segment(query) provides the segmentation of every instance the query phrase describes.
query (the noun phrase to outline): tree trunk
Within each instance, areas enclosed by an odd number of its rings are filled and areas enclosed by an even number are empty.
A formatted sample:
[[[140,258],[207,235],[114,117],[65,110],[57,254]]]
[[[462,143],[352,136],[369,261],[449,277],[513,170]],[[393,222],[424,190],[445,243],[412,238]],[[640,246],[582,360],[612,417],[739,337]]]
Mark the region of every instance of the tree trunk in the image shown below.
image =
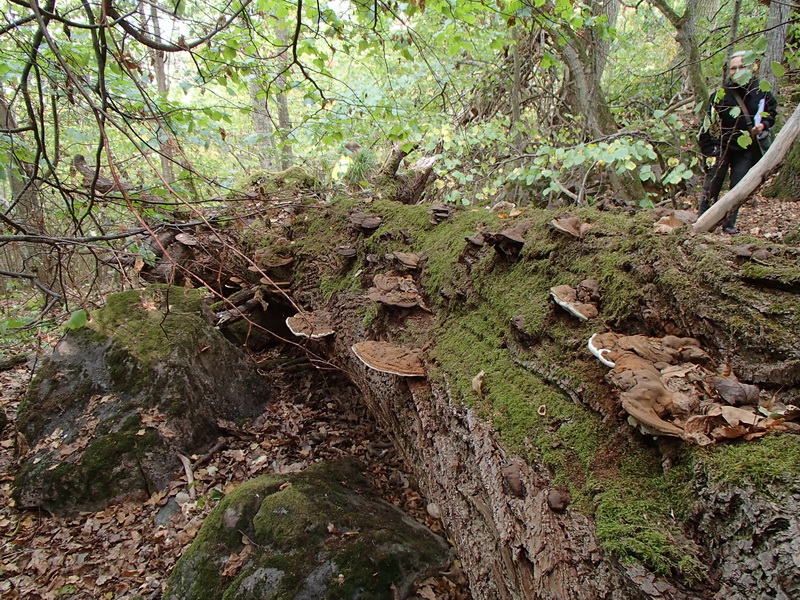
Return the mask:
[[[167,185],[175,182],[175,178],[173,165],[174,161],[174,153],[172,145],[172,134],[164,125],[160,123],[159,142],[160,150],[159,154],[162,176]],[[158,94],[161,98],[166,99],[169,89],[169,83],[166,75],[165,64],[165,52],[151,48],[151,53],[155,74]],[[156,39],[161,39],[160,28],[157,5],[154,3],[150,5],[153,34]]]
[[[711,378],[725,361],[741,381],[758,385],[778,403],[796,404],[800,395],[800,353],[796,321],[785,317],[799,309],[796,281],[766,289],[741,283],[746,270],[730,263],[702,238],[689,237],[680,245],[668,243],[645,227],[586,208],[581,217],[603,224],[603,232],[576,240],[559,237],[550,227],[552,212],[529,209],[517,223],[490,212],[457,211],[433,226],[425,206],[403,206],[376,197],[360,205],[297,201],[288,215],[284,205],[262,208],[265,239],[280,214],[290,221],[295,253],[284,305],[327,312],[335,336],[310,342],[309,351],[322,354],[351,378],[406,462],[460,557],[475,600],[581,599],[642,600],[647,598],[711,600],[722,590],[730,600],[792,596],[800,587],[800,574],[793,563],[800,520],[792,458],[800,449],[800,437],[786,434],[721,446],[712,452],[678,441],[682,448],[641,434],[620,415],[621,405],[608,384],[614,377],[585,347],[588,337],[609,327],[628,334],[691,336],[702,341]],[[352,347],[367,340],[421,349],[426,377],[404,378],[364,366]],[[580,323],[550,301],[548,290],[555,280],[574,281],[596,273],[603,297],[600,319]],[[418,253],[422,265],[401,278],[405,290],[425,290],[425,301],[411,308],[374,304],[368,289],[397,267],[399,248]],[[515,260],[464,238],[513,227],[527,249]],[[374,236],[352,227],[350,213],[354,207],[384,219]],[[344,243],[357,253],[337,263],[330,251]],[[751,472],[769,485],[730,479]],[[754,458],[740,467],[741,455],[752,444]],[[254,277],[242,263],[239,279]],[[339,291],[324,295],[319,282]],[[760,266],[748,276],[765,276]],[[752,307],[781,306],[780,311]],[[246,228],[251,243],[255,227]]]
[[[679,16],[666,0],[651,0],[652,5],[656,7],[669,21],[675,29],[675,38],[682,50],[683,60],[689,86],[696,104],[705,107],[710,97],[703,73],[699,47],[697,43],[697,36],[696,27],[701,7],[702,0],[689,0],[683,14]]]
[[[276,170],[273,161],[273,156],[275,152],[275,141],[273,135],[273,128],[270,114],[268,108],[268,97],[258,97],[263,90],[260,78],[255,73],[249,84],[249,88],[251,103],[254,132],[260,136],[256,146],[259,157],[259,163],[261,168],[268,170]]]
[[[798,105],[793,114],[780,131],[768,151],[764,155],[739,183],[713,205],[700,217],[694,225],[694,230],[700,232],[709,231],[717,225],[729,214],[743,205],[749,197],[763,182],[770,172],[782,162],[800,131],[800,105]]]
[[[786,35],[788,28],[788,22],[791,6],[788,2],[780,1],[771,1],[767,22],[767,48],[759,72],[760,78],[770,83],[773,95],[779,97],[780,81],[772,69],[772,63],[783,63],[786,44]]]
[[[276,84],[278,91],[275,97],[278,108],[278,132],[283,141],[283,145],[281,149],[281,163],[282,169],[288,169],[292,164],[294,159],[290,137],[292,133],[292,122],[291,122],[287,96],[287,79],[285,73],[281,73],[276,79]],[[278,37],[282,44],[288,44],[289,36],[285,29],[278,27]],[[285,54],[281,54],[280,60],[282,64],[288,64],[288,59]]]
[[[44,211],[39,195],[38,184],[30,179],[27,166],[10,153],[6,164],[6,174],[10,184],[11,198],[10,204],[12,208],[9,215],[13,222],[23,229],[25,233],[34,234],[44,234],[46,230]],[[11,270],[18,271],[35,268],[33,264],[25,264],[36,254],[36,247],[26,244],[20,244],[18,253],[13,252],[5,258]],[[16,120],[5,98],[0,95],[0,128],[12,130],[17,128]],[[8,134],[11,139],[18,134]],[[43,279],[51,279],[49,276]]]

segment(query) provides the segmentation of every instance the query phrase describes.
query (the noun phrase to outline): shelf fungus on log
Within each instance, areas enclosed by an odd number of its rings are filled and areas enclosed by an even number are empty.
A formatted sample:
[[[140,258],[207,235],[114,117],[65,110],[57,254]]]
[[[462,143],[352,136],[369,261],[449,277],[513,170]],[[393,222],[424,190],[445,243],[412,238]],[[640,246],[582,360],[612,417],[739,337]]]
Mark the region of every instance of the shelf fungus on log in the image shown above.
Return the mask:
[[[428,212],[431,216],[430,224],[436,225],[448,219],[453,211],[452,206],[446,204],[436,203],[433,204]]]
[[[703,446],[730,439],[742,438],[748,441],[772,432],[795,431],[800,426],[785,422],[800,417],[800,411],[783,410],[779,415],[771,412],[768,400],[759,405],[759,390],[754,386],[738,382],[733,376],[722,378],[712,369],[711,358],[694,338],[682,338],[670,335],[659,339],[639,335],[627,336],[610,333],[595,334],[589,339],[588,348],[603,364],[611,368],[605,378],[619,393],[620,401],[632,424],[646,434],[675,437]]]
[[[199,243],[197,239],[193,236],[187,233],[182,233],[176,234],[175,240],[182,244],[186,246],[195,246]]]
[[[313,339],[320,339],[334,334],[335,330],[330,323],[331,319],[331,315],[325,311],[316,311],[312,312],[302,312],[286,319],[286,324],[289,329],[295,336]]]
[[[335,249],[335,253],[346,259],[354,258],[357,254],[357,248],[351,244],[339,244]]]
[[[385,255],[388,260],[397,262],[401,266],[411,270],[417,270],[424,257],[418,254],[399,251],[396,251]]]
[[[365,232],[370,233],[378,228],[382,222],[382,217],[371,215],[358,211],[356,211],[350,214],[350,223],[355,227]]]
[[[421,357],[422,351],[418,349],[409,349],[392,345],[386,342],[374,341],[365,341],[354,344],[351,348],[356,357],[368,367],[378,371],[404,377],[422,377],[427,374]]]
[[[557,229],[574,237],[580,239],[593,227],[593,225],[582,221],[577,217],[568,214],[564,214],[551,221],[551,225]]]
[[[528,220],[522,220],[511,227],[496,233],[486,233],[484,236],[485,243],[491,245],[500,256],[512,258],[518,257],[525,243],[525,235],[533,224]]]
[[[413,280],[407,277],[394,275],[376,274],[373,279],[374,287],[369,288],[367,295],[370,300],[390,306],[395,306],[403,308],[409,308],[417,306],[425,310],[429,310],[425,304]]]
[[[550,293],[555,302],[571,314],[583,321],[597,317],[599,313],[597,307],[591,300],[591,295],[587,293],[585,302],[578,295],[578,290],[575,289],[568,285],[561,285],[550,288]]]

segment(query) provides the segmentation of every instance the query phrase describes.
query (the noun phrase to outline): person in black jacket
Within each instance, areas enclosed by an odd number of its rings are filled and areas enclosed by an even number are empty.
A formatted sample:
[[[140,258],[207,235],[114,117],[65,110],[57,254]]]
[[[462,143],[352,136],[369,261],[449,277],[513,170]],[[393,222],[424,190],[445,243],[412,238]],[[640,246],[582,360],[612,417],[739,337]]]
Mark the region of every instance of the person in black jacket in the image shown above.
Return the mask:
[[[699,205],[698,216],[703,214],[717,199],[723,185],[727,173],[730,172],[730,187],[734,187],[762,156],[761,142],[774,124],[777,113],[777,103],[772,93],[761,91],[758,79],[752,77],[747,81],[742,81],[746,76],[743,61],[744,52],[736,52],[730,59],[727,78],[724,88],[711,96],[707,126],[702,129],[699,138],[701,152],[708,157],[705,163],[709,166],[703,188],[703,196]],[[736,234],[735,224],[738,210],[730,214],[723,224],[723,233]],[[739,137],[749,135],[749,144],[741,145]],[[713,133],[718,128],[718,136]]]

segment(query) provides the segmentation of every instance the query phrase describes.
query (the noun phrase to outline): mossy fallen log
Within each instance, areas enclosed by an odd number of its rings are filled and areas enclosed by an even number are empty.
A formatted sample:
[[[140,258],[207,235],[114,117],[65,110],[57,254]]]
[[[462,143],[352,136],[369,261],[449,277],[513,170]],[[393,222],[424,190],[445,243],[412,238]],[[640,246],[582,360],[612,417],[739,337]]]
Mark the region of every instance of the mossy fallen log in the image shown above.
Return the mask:
[[[678,229],[668,235],[654,235],[652,215],[576,210],[575,215],[592,226],[581,239],[567,236],[550,225],[556,213],[530,209],[518,217],[530,221],[518,257],[465,241],[479,232],[508,230],[515,222],[483,209],[462,209],[440,224],[431,221],[428,208],[374,200],[368,210],[384,220],[369,237],[349,228],[343,214],[363,207],[344,199],[325,211],[299,212],[293,240],[298,261],[293,294],[308,311],[325,306],[338,322],[333,357],[354,378],[437,506],[466,566],[475,598],[586,597],[640,598],[646,590],[659,589],[663,597],[710,597],[723,588],[733,597],[797,589],[798,578],[779,573],[792,555],[781,535],[760,539],[779,557],[769,567],[719,541],[731,514],[705,500],[701,526],[697,517],[698,498],[721,497],[727,480],[743,451],[771,457],[741,483],[751,501],[776,488],[789,500],[796,492],[800,436],[776,434],[741,444],[722,444],[703,450],[646,436],[627,423],[618,396],[604,380],[606,370],[585,347],[593,332],[696,337],[721,370],[727,364],[741,380],[790,405],[800,399],[800,384],[791,365],[800,360],[800,302],[793,286],[754,286],[725,240]],[[395,267],[384,257],[398,251],[425,254],[428,260],[412,275],[432,311],[376,305],[366,298],[374,277]],[[367,338],[426,350],[427,379],[418,383],[371,371],[356,361],[350,346]],[[599,282],[599,317],[580,322],[549,300],[552,286],[577,284],[588,277]],[[344,264],[332,264],[326,258],[343,242],[355,247],[357,256]],[[773,509],[789,523],[798,523],[797,508],[785,500]],[[546,500],[553,490],[572,500],[557,513]],[[736,583],[737,574],[750,573],[757,592]],[[785,278],[787,268],[778,251],[772,267]],[[483,371],[479,394],[472,380]]]
[[[679,228],[665,235],[654,234],[654,215],[580,208],[571,215],[587,225],[575,236],[552,225],[562,214],[526,208],[514,218],[479,208],[454,209],[445,220],[431,219],[429,207],[378,200],[366,204],[349,198],[330,202],[300,206],[279,227],[292,232],[291,301],[304,311],[327,310],[337,334],[323,343],[306,340],[312,353],[323,353],[358,384],[370,409],[380,419],[437,510],[462,559],[475,598],[710,598],[721,592],[730,598],[792,596],[800,587],[790,537],[799,522],[796,473],[800,467],[800,436],[777,432],[746,442],[719,442],[707,449],[643,433],[647,429],[629,422],[618,391],[605,380],[608,369],[588,350],[586,341],[597,332],[633,336],[694,338],[709,358],[704,367],[761,389],[760,400],[782,405],[800,404],[800,302],[795,285],[764,285],[724,239]],[[351,347],[368,339],[423,352],[425,378],[407,378],[371,369],[358,360]],[[597,282],[596,315],[580,320],[551,300],[552,288]],[[423,301],[409,307],[391,306],[368,299],[377,275],[407,278]],[[781,283],[794,281],[793,247],[775,248],[758,266],[762,273],[779,274]],[[495,233],[518,229],[513,252],[483,242]],[[369,232],[352,226],[348,216],[357,211],[382,218]],[[396,263],[398,252],[427,257],[412,270]],[[263,218],[260,232],[266,246],[277,237],[269,218]],[[737,525],[754,543],[734,545],[730,531]],[[747,505],[765,516],[745,527]],[[248,228],[248,244],[259,234],[257,223]],[[335,252],[344,245],[350,250],[345,258]],[[793,431],[790,422],[773,430]],[[766,551],[770,561],[757,560]]]

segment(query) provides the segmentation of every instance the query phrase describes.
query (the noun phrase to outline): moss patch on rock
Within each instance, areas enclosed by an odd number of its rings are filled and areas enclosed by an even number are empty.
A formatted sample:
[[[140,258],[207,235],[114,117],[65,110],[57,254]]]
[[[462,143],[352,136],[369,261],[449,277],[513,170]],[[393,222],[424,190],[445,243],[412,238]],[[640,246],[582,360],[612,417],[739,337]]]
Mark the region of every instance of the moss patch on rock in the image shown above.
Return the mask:
[[[92,313],[88,326],[68,333],[37,373],[20,408],[17,424],[32,449],[15,481],[15,496],[20,507],[44,507],[51,511],[94,510],[115,497],[139,491],[147,493],[167,484],[172,471],[179,467],[176,452],[195,453],[216,439],[218,418],[241,422],[259,415],[266,400],[262,380],[252,362],[228,343],[206,318],[202,291],[155,285],[143,291],[133,290],[110,296],[104,307]]]
[[[395,507],[377,498],[353,460],[318,464],[301,473],[288,476],[268,475],[249,481],[230,493],[206,519],[196,539],[172,571],[165,598],[173,600],[238,599],[311,597],[323,599],[392,599],[391,585],[396,586],[402,596],[408,592],[413,581],[429,569],[446,564],[450,559],[449,549],[443,540],[402,513]],[[245,545],[252,547],[241,567],[224,572],[227,559],[245,550]]]

